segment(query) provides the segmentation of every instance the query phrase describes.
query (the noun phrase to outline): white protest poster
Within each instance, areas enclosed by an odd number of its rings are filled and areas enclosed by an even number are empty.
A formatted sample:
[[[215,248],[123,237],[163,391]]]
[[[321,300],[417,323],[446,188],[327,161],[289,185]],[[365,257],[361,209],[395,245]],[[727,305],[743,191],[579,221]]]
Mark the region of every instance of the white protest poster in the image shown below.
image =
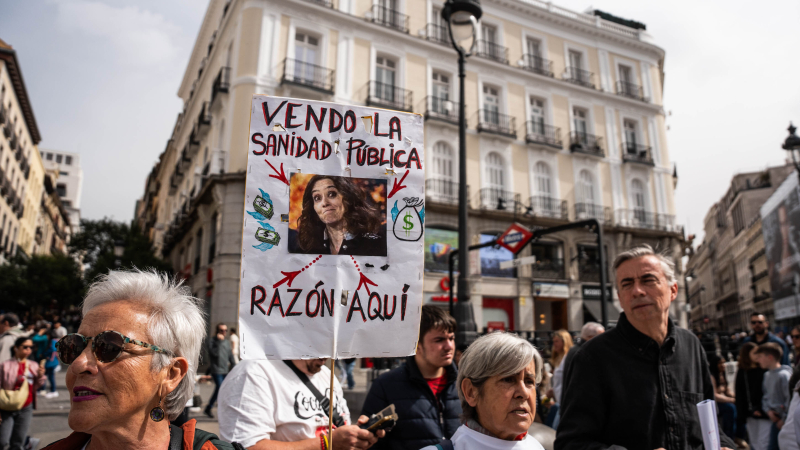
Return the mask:
[[[302,359],[326,357],[396,357],[412,355],[416,349],[422,300],[424,205],[424,172],[423,117],[417,114],[307,100],[254,95],[252,103],[246,180],[239,307],[242,359]]]

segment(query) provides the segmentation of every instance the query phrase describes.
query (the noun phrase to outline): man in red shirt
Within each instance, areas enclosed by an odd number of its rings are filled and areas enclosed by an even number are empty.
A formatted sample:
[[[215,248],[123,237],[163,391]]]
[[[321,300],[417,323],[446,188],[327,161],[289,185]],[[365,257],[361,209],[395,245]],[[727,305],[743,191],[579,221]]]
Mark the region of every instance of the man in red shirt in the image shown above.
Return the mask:
[[[449,439],[460,425],[459,417],[462,411],[455,384],[457,373],[453,360],[455,349],[454,333],[456,328],[456,320],[443,309],[432,305],[424,305],[422,309],[419,340],[416,354],[399,367],[381,376],[374,381],[363,406],[362,414],[369,416],[378,412],[390,404],[394,404],[399,418],[393,430],[375,444],[374,449],[402,449],[415,450]]]

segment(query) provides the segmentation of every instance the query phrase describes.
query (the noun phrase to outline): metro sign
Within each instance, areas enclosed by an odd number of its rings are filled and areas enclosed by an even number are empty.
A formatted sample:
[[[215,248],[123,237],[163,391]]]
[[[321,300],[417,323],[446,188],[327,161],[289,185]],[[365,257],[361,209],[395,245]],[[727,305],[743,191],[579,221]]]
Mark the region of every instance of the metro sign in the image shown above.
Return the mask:
[[[515,254],[519,252],[529,241],[533,237],[533,233],[523,226],[516,223],[510,226],[497,240],[498,245],[503,247]]]

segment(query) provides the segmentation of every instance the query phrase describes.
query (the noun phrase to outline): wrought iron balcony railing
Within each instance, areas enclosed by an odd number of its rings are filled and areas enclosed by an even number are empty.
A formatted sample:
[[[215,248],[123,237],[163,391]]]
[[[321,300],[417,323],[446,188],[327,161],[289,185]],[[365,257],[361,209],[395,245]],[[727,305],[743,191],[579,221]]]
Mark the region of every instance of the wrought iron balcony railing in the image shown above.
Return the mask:
[[[632,83],[623,81],[618,81],[616,87],[616,93],[622,96],[638,100],[645,102],[649,101],[644,95],[642,86],[637,85]]]
[[[210,129],[211,122],[212,118],[211,114],[209,110],[209,102],[207,101],[202,103],[201,109],[198,115],[197,121],[196,130],[198,137],[202,138],[207,134]]]
[[[617,209],[615,212],[615,222],[616,226],[635,228],[675,232],[680,231],[680,227],[675,225],[675,215],[663,214],[649,212],[643,209]]]
[[[537,260],[534,264],[530,266],[532,271],[532,277],[542,279],[565,279],[564,260],[560,258],[553,258],[549,259]]]
[[[564,74],[564,79],[569,82],[586,87],[593,89],[597,88],[596,87],[594,81],[594,73],[579,68],[573,67],[567,67]]]
[[[560,135],[560,128],[544,124],[542,121],[528,121],[526,129],[526,142],[533,144],[543,144],[560,150],[564,146]]]
[[[611,211],[609,207],[604,207],[601,205],[590,203],[581,203],[575,203],[575,220],[579,220],[596,219],[602,222],[611,222]]]
[[[284,69],[282,83],[291,84],[310,88],[328,94],[333,94],[335,83],[335,71],[331,69],[295,59],[287,58],[284,61]]]
[[[426,189],[426,194],[430,201],[447,204],[456,205],[459,203],[458,194],[459,196],[459,183],[450,180],[438,179],[426,179],[425,183]],[[467,186],[467,199],[469,199],[469,186]]]
[[[480,132],[485,132],[497,134],[509,137],[516,139],[516,126],[515,117],[501,113],[497,111],[486,109],[477,111],[478,119],[478,123],[477,130]]]
[[[552,62],[539,56],[528,54],[523,54],[523,68],[532,72],[549,77],[553,77],[554,75],[552,71]]]
[[[430,41],[449,46],[451,45],[449,34],[447,27],[433,23],[427,23],[425,31],[425,38]]]
[[[219,73],[215,78],[212,87],[212,91],[210,99],[210,106],[213,106],[215,100],[218,96],[218,94],[224,93],[228,93],[230,86],[230,67],[221,67]]]
[[[571,151],[599,157],[604,157],[605,155],[602,145],[602,138],[591,134],[574,131],[570,135],[570,149]]]
[[[652,156],[651,147],[631,142],[627,142],[622,144],[621,145],[622,159],[626,162],[631,162],[644,164],[653,166],[654,162]]]
[[[425,99],[425,118],[442,120],[454,124],[458,124],[459,120],[459,104],[450,100],[428,95]]]
[[[400,31],[404,33],[408,33],[409,27],[408,29],[409,16],[401,13],[401,12],[378,5],[373,5],[368,19],[374,23]]]
[[[500,211],[505,211],[516,212],[517,207],[520,203],[520,195],[514,192],[496,188],[484,188],[479,191],[480,201],[480,205],[482,209],[492,209]]]
[[[529,202],[530,207],[533,209],[534,216],[546,217],[559,219],[568,220],[568,209],[566,200],[562,200],[557,198],[546,196],[531,196]]]
[[[579,281],[586,282],[591,282],[600,283],[600,266],[598,261],[583,261],[579,262],[578,269],[578,277]]]
[[[476,55],[482,57],[504,64],[508,64],[508,48],[487,40],[477,40],[477,48]]]
[[[403,111],[411,112],[413,108],[412,104],[413,100],[413,95],[412,91],[378,81],[370,81],[367,86],[368,90],[367,103],[368,106],[374,106]]]

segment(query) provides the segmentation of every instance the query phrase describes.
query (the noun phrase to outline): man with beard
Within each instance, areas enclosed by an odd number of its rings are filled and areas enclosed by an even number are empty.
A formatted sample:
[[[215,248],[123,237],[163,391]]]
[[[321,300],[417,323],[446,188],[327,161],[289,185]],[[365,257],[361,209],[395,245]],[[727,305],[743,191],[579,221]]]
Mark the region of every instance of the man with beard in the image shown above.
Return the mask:
[[[593,338],[575,355],[570,368],[569,385],[562,400],[562,415],[555,443],[555,450],[619,449],[638,450],[664,449],[671,450],[703,450],[704,444],[696,404],[706,399],[714,400],[714,388],[708,369],[705,353],[698,339],[689,331],[679,327],[669,318],[669,307],[679,293],[674,271],[674,263],[663,255],[656,254],[650,246],[644,245],[619,254],[613,264],[620,303],[624,311],[614,329]],[[722,448],[736,448],[732,440],[720,432]]]
[[[769,331],[769,323],[765,316],[758,312],[753,312],[751,315],[750,322],[753,333],[745,338],[743,342],[752,342],[759,346],[764,343],[771,342],[778,344],[782,348],[783,354],[780,361],[781,365],[789,365],[789,352],[788,347],[785,341]]]
[[[375,449],[396,449],[417,450],[450,438],[461,424],[459,417],[462,411],[456,388],[457,369],[453,361],[455,351],[454,334],[456,327],[455,319],[442,309],[432,305],[423,305],[421,313],[420,335],[416,354],[399,367],[381,376],[374,381],[363,406],[362,413],[368,415],[374,414],[394,403],[399,419],[394,428],[376,444]]]
[[[236,442],[250,450],[294,449],[312,450],[330,448],[325,442],[329,424],[330,370],[324,365],[325,359],[275,361],[246,359],[237,364],[224,380],[219,392],[218,419],[221,439],[231,442]],[[378,431],[377,436],[352,424],[349,411],[339,381],[335,380],[335,395],[333,421],[335,427],[332,434],[335,449],[366,449],[373,445],[384,432]],[[367,423],[367,417],[360,416],[358,424]]]

